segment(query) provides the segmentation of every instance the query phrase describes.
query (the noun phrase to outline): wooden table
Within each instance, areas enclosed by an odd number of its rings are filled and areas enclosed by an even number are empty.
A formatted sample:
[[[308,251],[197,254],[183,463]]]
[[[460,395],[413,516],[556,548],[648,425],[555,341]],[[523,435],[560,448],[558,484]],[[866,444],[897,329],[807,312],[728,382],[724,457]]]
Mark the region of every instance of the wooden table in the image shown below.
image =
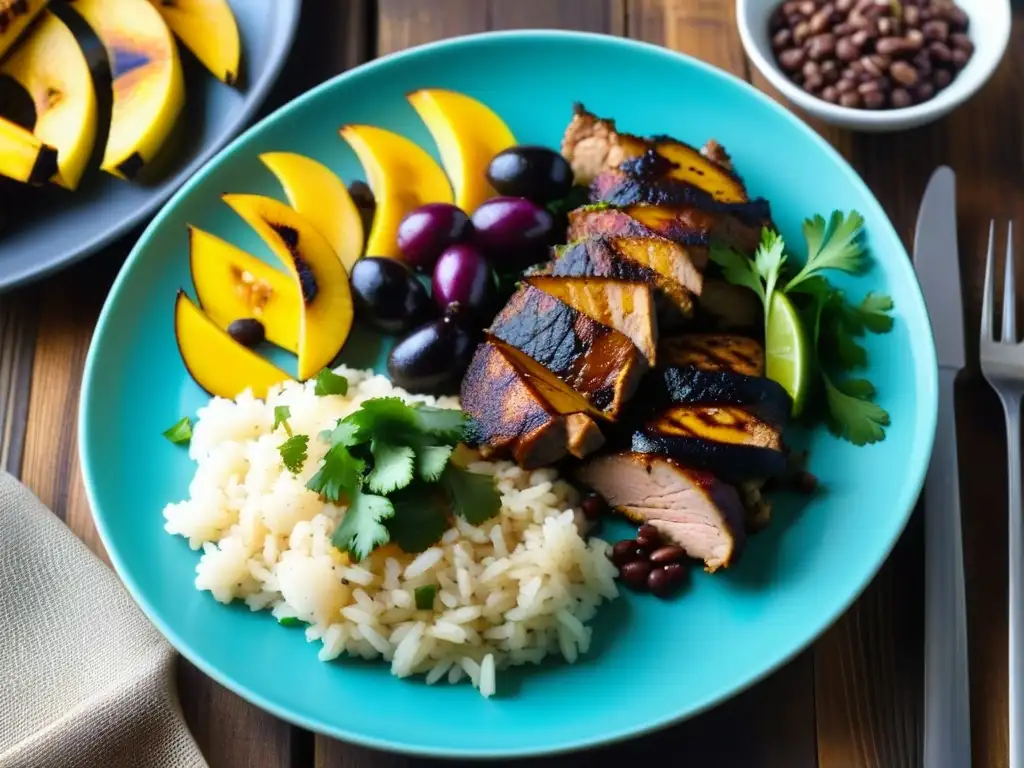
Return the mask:
[[[1024,0],[1014,0],[1015,22],[1010,52],[985,90],[951,117],[926,128],[891,136],[857,135],[817,126],[866,179],[910,247],[918,204],[929,174],[939,164],[952,164],[958,175],[960,243],[970,362],[958,395],[971,670],[974,766],[1006,766],[1006,500],[1005,441],[999,404],[978,373],[975,355],[988,220],[1024,219]],[[712,765],[727,768],[898,768],[921,765],[923,552],[920,514],[916,515],[884,568],[853,608],[809,649],[766,680],[714,710],[667,731],[604,751],[542,762],[562,766],[630,762],[634,765]],[[735,27],[732,0],[378,0],[305,0],[296,52],[265,112],[316,83],[367,60],[428,41],[485,30],[533,27],[580,29],[642,39],[695,55],[769,90],[746,62]],[[0,466],[20,476],[94,551],[103,556],[84,493],[76,449],[76,417],[83,364],[93,328],[108,287],[137,234],[59,276],[0,297]],[[184,709],[193,732],[213,768],[350,768],[421,767],[438,763],[377,753],[336,742],[290,726],[251,706],[182,661],[179,680]]]

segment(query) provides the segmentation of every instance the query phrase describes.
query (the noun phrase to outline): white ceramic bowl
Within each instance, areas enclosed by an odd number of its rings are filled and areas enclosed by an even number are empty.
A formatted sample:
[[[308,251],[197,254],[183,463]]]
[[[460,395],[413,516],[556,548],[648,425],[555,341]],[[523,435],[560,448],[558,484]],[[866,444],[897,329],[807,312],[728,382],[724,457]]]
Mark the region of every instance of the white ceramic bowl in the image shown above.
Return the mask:
[[[853,130],[880,132],[903,130],[926,124],[944,116],[976,93],[991,76],[1001,60],[1009,42],[1012,22],[1010,0],[957,0],[971,20],[969,34],[975,45],[975,52],[968,64],[952,84],[929,101],[906,108],[872,111],[838,106],[813,96],[788,79],[776,63],[770,44],[769,19],[780,0],[737,0],[736,13],[741,40],[749,59],[777,90],[800,109],[832,125]]]

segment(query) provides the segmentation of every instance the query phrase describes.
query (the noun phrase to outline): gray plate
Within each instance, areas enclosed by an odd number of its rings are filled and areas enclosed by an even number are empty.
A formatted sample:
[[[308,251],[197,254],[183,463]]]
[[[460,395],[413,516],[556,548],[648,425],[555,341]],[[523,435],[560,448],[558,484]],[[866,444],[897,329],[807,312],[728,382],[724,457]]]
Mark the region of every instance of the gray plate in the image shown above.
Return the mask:
[[[229,88],[206,71],[180,44],[186,80],[185,130],[181,131],[181,145],[174,150],[173,165],[160,183],[147,186],[131,184],[99,172],[87,176],[74,194],[57,189],[45,191],[45,204],[34,205],[28,215],[6,228],[0,238],[0,290],[42,277],[89,255],[153,215],[176,189],[242,130],[255,114],[279,74],[291,46],[299,18],[301,0],[230,0],[239,26],[243,52],[242,89]]]

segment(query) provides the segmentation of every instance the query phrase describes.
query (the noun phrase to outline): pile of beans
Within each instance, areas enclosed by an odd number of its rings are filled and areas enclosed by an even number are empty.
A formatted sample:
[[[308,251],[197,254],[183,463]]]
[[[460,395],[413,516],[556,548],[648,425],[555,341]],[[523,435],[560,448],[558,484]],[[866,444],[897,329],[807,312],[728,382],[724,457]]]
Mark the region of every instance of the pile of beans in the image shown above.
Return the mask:
[[[665,543],[654,526],[646,524],[640,526],[635,539],[619,541],[614,546],[611,553],[611,559],[618,568],[621,580],[629,587],[637,591],[649,591],[659,597],[669,597],[682,585],[686,577],[686,571],[683,562],[686,558],[684,550],[675,545]]]
[[[949,85],[972,57],[975,48],[967,33],[970,21],[964,11],[951,0],[793,0],[782,2],[771,17],[772,46],[778,65],[790,79],[806,91],[826,101],[846,107],[872,110],[902,108],[927,101]]]

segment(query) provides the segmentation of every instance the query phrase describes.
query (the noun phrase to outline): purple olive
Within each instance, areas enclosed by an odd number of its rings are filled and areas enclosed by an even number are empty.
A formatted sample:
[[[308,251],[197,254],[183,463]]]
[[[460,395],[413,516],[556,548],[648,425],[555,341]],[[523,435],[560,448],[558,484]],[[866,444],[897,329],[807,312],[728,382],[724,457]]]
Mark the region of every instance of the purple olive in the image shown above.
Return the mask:
[[[442,312],[452,303],[457,303],[470,314],[480,318],[494,303],[495,285],[493,271],[489,263],[476,248],[467,244],[456,244],[446,249],[441,255],[434,268],[432,286],[432,297]]]
[[[430,203],[415,209],[405,216],[399,225],[397,233],[397,245],[406,263],[420,271],[429,272],[440,255],[446,248],[455,243],[470,239],[472,232],[472,227],[469,217],[460,209],[452,204],[442,203]]]
[[[555,243],[555,220],[546,209],[524,198],[516,197],[496,197],[484,203],[474,212],[472,220],[475,230],[474,242],[501,267],[525,266],[543,260],[547,247]]]
[[[543,204],[562,199],[570,192],[574,178],[573,170],[563,156],[544,146],[513,146],[501,152],[492,159],[486,174],[492,186],[502,195],[524,197],[538,204]]]
[[[364,257],[356,262],[351,271],[350,282],[357,317],[388,333],[402,332],[421,324],[433,314],[429,296],[417,277],[409,267],[397,259],[386,257]]]

